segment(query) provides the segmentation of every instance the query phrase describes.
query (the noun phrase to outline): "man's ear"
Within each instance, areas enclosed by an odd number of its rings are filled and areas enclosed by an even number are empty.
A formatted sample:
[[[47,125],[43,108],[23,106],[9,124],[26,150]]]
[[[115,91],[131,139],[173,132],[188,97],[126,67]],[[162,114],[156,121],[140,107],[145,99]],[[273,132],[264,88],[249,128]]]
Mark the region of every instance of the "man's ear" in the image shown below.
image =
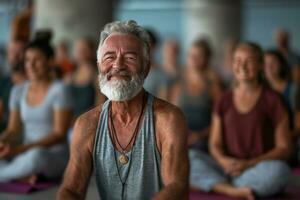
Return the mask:
[[[145,79],[147,77],[150,71],[151,65],[151,61],[148,61],[145,66],[145,70],[144,77]]]

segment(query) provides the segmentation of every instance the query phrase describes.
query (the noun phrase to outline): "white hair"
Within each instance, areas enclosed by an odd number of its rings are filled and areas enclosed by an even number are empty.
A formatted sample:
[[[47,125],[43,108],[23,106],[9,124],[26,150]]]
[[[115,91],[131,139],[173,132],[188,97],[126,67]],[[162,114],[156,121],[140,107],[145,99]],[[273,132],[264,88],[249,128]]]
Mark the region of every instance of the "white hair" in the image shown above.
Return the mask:
[[[134,20],[131,20],[127,21],[122,21],[124,22],[117,21],[106,24],[101,32],[99,45],[97,51],[97,61],[99,65],[102,56],[101,53],[101,48],[106,38],[107,38],[112,34],[116,33],[127,34],[132,35],[138,38],[142,44],[143,48],[143,60],[142,65],[144,71],[146,66],[150,61],[150,40],[148,32],[142,27],[137,24]]]
[[[126,101],[131,99],[134,97],[142,90],[144,81],[144,75],[143,73],[137,74],[137,73],[132,75],[129,81],[125,80],[112,80],[108,81],[108,78],[109,74],[104,74],[100,72],[98,76],[99,86],[100,90],[109,100],[114,101]],[[123,72],[118,70],[117,69],[116,74],[128,74],[127,72],[121,73]]]

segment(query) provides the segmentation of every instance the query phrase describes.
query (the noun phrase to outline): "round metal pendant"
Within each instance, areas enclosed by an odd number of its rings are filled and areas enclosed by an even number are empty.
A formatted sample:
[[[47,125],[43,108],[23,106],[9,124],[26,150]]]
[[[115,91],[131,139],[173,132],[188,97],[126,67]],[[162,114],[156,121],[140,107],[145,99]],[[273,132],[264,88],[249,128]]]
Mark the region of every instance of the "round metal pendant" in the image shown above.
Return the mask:
[[[129,160],[128,156],[125,155],[125,154],[121,154],[123,155],[120,155],[118,159],[121,164],[123,165],[127,164]]]

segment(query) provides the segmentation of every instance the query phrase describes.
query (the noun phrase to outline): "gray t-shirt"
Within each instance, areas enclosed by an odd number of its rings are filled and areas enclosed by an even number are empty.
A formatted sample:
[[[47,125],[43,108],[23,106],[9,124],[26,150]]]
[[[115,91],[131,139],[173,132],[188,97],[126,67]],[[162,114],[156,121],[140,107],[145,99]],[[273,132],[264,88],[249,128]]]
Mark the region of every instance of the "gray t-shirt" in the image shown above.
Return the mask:
[[[53,124],[54,110],[67,108],[71,108],[71,98],[68,90],[66,86],[62,82],[58,81],[54,81],[50,86],[47,94],[42,103],[36,106],[32,106],[28,104],[26,99],[30,83],[28,82],[20,85],[14,86],[11,92],[10,98],[9,105],[10,110],[16,110],[20,112],[21,120],[23,127],[23,143],[26,144],[30,143],[35,142],[44,138],[51,134],[53,130]],[[65,146],[64,144],[54,146],[50,149],[61,149],[62,145]]]

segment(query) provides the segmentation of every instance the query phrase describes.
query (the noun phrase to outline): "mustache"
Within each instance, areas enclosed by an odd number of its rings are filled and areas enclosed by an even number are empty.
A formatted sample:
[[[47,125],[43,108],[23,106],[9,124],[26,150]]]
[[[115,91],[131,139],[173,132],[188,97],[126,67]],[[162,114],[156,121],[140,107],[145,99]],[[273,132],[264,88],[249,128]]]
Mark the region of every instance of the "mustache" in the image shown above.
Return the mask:
[[[105,74],[105,75],[107,78],[108,79],[109,79],[113,76],[119,75],[120,76],[126,76],[131,77],[132,75],[128,70],[124,69],[111,69],[110,71]]]

